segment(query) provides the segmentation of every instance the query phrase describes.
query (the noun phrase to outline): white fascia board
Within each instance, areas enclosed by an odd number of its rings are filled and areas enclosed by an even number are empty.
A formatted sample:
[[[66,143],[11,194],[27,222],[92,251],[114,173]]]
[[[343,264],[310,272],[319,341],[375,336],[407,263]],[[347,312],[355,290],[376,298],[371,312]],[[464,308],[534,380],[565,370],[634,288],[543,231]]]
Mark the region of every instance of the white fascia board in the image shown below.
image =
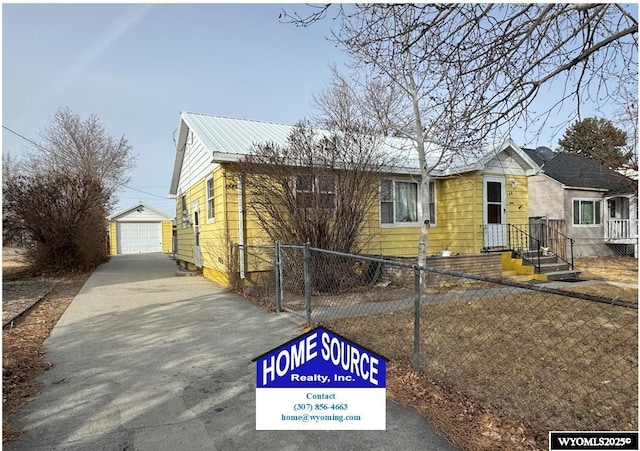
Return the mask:
[[[183,163],[185,154],[186,140],[189,128],[185,122],[181,113],[179,132],[178,140],[176,146],[176,155],[174,163],[173,172],[170,187],[169,194],[174,196],[177,195],[177,191]]]
[[[214,151],[212,154],[212,158],[211,163],[220,163],[239,162],[248,155],[237,154],[235,153],[230,153],[218,152]]]

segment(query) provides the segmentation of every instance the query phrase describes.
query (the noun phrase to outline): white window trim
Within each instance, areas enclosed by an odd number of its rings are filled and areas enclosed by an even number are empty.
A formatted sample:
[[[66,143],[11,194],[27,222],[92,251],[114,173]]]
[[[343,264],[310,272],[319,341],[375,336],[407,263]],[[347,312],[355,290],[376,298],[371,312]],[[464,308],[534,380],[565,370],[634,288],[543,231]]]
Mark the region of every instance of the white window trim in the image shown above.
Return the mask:
[[[420,187],[420,182],[412,178],[392,177],[382,177],[379,184],[378,214],[378,223],[380,228],[391,228],[414,227],[418,227],[421,225],[422,211],[422,191]],[[417,214],[418,220],[414,222],[395,222],[395,186],[396,182],[409,183],[417,183]],[[380,208],[381,200],[382,180],[388,180],[392,181],[393,197],[393,216],[394,222],[390,223],[382,223],[382,209]],[[429,180],[433,184],[434,200],[434,210],[433,215],[435,219],[434,223],[429,224],[432,228],[437,225],[437,205],[436,180]]]
[[[581,227],[590,228],[599,227],[603,227],[605,219],[603,216],[603,198],[572,198],[571,201],[572,214],[571,218],[573,227]],[[574,222],[575,214],[575,201],[584,202],[599,202],[600,204],[599,208],[600,212],[600,223],[588,224],[576,223]],[[579,220],[582,220],[581,216]]]
[[[182,227],[183,229],[187,228],[191,225],[191,221],[189,215],[188,208],[188,204],[186,198],[186,194],[181,194],[180,196],[180,200],[182,211]]]
[[[215,223],[215,190],[213,174],[205,179],[205,193],[207,216],[207,224]],[[209,197],[209,192],[208,185],[211,181],[212,193],[212,198]],[[213,207],[213,213],[211,210],[209,204],[210,199]]]
[[[436,227],[437,225],[438,220],[437,211],[437,186],[436,179],[431,179],[429,182],[431,186],[432,183],[433,188],[430,187],[430,194],[432,193],[434,199],[433,206],[433,215],[434,221],[430,221],[430,227]]]

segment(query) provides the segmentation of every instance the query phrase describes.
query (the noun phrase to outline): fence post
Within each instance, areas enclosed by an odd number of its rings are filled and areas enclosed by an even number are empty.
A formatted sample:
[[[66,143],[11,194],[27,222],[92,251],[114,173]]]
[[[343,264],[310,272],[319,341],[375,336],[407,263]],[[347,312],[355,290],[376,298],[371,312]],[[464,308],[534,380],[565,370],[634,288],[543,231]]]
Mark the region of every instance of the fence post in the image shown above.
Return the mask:
[[[413,357],[413,367],[415,371],[419,371],[420,363],[420,300],[421,276],[420,269],[414,266],[414,334]]]
[[[304,244],[303,252],[304,264],[305,303],[306,305],[306,322],[309,323],[311,322],[311,297],[312,291],[311,260],[310,243],[308,242]]]
[[[282,300],[281,295],[281,265],[280,244],[277,240],[275,243],[275,266],[274,270],[275,276],[275,282],[276,310],[279,314],[281,311],[281,304]]]

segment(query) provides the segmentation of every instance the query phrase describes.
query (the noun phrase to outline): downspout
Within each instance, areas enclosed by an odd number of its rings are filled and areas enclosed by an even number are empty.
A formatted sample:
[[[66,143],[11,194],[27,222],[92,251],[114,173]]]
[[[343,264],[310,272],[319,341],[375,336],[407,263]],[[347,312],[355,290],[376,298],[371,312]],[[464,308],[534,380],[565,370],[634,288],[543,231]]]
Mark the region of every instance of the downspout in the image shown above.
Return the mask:
[[[477,252],[479,248],[481,253],[484,246],[484,242],[483,221],[478,224],[478,216],[476,211],[472,211],[473,225],[473,229],[475,232],[473,235],[472,253]],[[482,177],[479,173],[479,181],[472,180],[472,197],[474,205],[477,205],[478,193],[478,182],[482,187]],[[481,245],[478,245],[478,237],[480,234],[481,238]],[[480,195],[480,205],[482,205],[482,195]],[[482,210],[481,213],[482,216]]]
[[[243,281],[245,278],[245,245],[244,222],[244,192],[243,179],[242,175],[238,175],[238,205],[239,249],[239,257],[240,277]]]

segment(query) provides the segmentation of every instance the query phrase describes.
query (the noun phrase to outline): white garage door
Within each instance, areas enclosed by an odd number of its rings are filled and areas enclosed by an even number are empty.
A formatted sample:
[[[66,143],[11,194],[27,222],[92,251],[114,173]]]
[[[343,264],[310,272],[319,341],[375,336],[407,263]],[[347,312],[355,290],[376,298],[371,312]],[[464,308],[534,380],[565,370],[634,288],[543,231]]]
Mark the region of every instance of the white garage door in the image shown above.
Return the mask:
[[[141,253],[162,252],[161,222],[117,222],[117,254],[124,254]]]

